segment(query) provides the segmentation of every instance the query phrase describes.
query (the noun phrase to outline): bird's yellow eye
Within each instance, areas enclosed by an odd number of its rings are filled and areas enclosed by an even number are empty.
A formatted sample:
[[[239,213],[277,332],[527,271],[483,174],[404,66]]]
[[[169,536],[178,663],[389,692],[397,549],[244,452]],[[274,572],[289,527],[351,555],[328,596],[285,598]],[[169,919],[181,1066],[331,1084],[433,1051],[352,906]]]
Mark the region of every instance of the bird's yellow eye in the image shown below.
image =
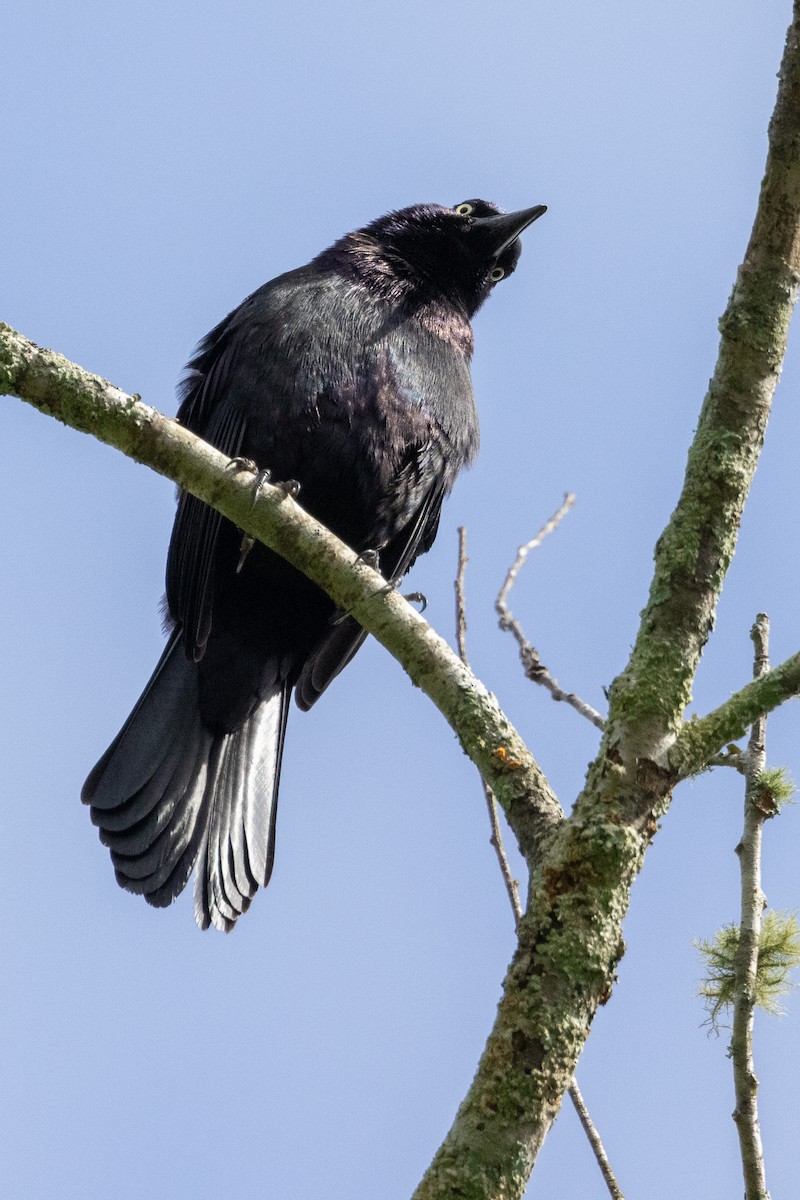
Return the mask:
[[[492,282],[496,282],[500,280],[504,277],[505,273],[504,269],[498,266],[493,269],[490,276]]]
[[[456,206],[455,211],[458,215],[465,216],[470,216],[473,212],[473,206],[467,203],[463,203]]]

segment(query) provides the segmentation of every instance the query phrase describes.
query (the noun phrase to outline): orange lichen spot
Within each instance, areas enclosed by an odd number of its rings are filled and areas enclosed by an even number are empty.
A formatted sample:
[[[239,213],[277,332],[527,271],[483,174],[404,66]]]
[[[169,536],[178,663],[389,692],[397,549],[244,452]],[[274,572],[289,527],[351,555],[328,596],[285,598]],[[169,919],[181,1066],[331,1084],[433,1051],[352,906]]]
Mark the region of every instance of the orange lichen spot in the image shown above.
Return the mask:
[[[522,764],[520,761],[510,756],[506,747],[500,746],[494,751],[495,755],[506,768],[513,770],[521,768]]]

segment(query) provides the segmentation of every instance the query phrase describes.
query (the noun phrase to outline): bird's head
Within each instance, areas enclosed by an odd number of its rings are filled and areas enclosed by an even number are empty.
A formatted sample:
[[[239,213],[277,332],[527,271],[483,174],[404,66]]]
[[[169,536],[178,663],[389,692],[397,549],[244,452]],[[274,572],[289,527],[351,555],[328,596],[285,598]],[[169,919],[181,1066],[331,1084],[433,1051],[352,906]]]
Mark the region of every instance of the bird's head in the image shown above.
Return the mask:
[[[431,302],[446,303],[471,318],[496,284],[515,270],[521,251],[519,234],[547,210],[543,205],[507,214],[490,201],[472,199],[448,208],[437,205],[417,205],[388,213],[337,242],[323,257],[332,256],[335,263],[390,301],[424,305]]]

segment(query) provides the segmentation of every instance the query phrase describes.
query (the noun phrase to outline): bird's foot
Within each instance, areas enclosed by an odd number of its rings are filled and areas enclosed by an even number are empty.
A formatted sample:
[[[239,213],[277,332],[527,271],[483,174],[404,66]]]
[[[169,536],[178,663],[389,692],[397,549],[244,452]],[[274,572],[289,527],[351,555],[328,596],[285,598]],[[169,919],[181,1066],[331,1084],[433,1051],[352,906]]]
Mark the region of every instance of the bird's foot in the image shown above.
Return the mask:
[[[411,604],[415,603],[420,605],[420,613],[424,613],[427,607],[428,602],[426,596],[418,591],[403,594],[402,598]],[[384,596],[388,595],[392,592],[397,591],[402,580],[402,575],[390,580],[374,594]]]
[[[364,550],[357,555],[356,561],[361,562],[375,570],[379,570],[380,553],[377,549],[368,548]]]
[[[292,479],[284,481],[272,481],[272,471],[268,468],[259,468],[255,461],[246,457],[238,456],[231,459],[227,465],[227,469],[255,474],[256,477],[253,484],[253,505],[254,507],[261,486],[265,483],[271,483],[275,487],[294,499],[298,496],[301,489],[299,481]]]
[[[227,465],[227,469],[255,474],[255,478],[252,487],[252,493],[251,510],[255,506],[261,486],[271,481],[271,472],[269,468],[259,468],[255,461],[246,457],[238,456],[231,459]]]

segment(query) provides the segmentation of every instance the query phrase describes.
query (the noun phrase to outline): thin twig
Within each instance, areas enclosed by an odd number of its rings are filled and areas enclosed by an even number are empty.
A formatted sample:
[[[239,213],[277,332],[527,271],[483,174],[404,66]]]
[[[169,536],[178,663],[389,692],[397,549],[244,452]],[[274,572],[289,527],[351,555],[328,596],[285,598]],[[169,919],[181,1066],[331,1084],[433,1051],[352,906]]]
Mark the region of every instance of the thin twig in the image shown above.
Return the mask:
[[[514,879],[502,839],[497,802],[489,785],[482,780],[491,829],[490,843],[494,847],[513,914],[516,930],[523,916],[518,881]],[[615,1178],[599,1134],[591,1118],[576,1080],[573,1075],[568,1091],[609,1191],[613,1200],[625,1200]],[[466,550],[466,528],[458,527],[458,561],[454,587],[456,599],[456,636],[459,655],[468,667],[466,643],[466,606],[464,584],[465,572],[468,561]],[[550,528],[545,527],[537,536],[540,540],[555,527],[574,500],[574,496],[567,496],[563,509],[551,519]],[[498,599],[504,601],[513,580],[513,576]],[[532,542],[522,549],[526,554],[535,547]]]
[[[512,873],[503,842],[496,799],[490,786],[482,779],[483,786],[491,828],[490,842],[495,851],[514,916],[516,929],[523,914],[519,894],[519,886]],[[455,581],[456,609],[456,633],[458,652],[465,666],[469,666],[466,645],[466,632],[467,628],[464,583],[465,572],[468,561],[466,550],[466,529],[459,526],[458,533],[459,541],[457,570]]]
[[[519,883],[513,876],[507,856],[502,838],[497,801],[490,787],[482,780],[491,829],[490,844],[494,847],[506,889],[514,916],[515,928],[517,928],[523,914],[519,893]]]
[[[574,693],[564,691],[541,661],[539,653],[525,637],[520,624],[513,616],[507,604],[508,595],[528,555],[541,544],[545,537],[556,529],[575,501],[575,493],[567,493],[561,506],[548,520],[531,540],[519,547],[514,561],[510,567],[495,602],[495,610],[498,616],[501,630],[510,632],[517,642],[523,667],[526,677],[546,688],[554,700],[566,702],[598,728],[603,729],[605,724],[601,715],[593,708]]]
[[[458,653],[465,666],[469,667],[466,645],[466,635],[467,631],[464,580],[466,566],[469,561],[466,552],[466,527],[458,527],[458,536],[459,542],[457,571],[454,585],[456,600],[456,637]]]
[[[732,750],[715,755],[708,759],[707,767],[729,767],[735,769],[742,775],[746,775],[749,761],[747,752],[735,752]],[[739,750],[735,746],[733,750]]]
[[[574,504],[575,500],[575,493],[565,493],[564,501],[557,511],[550,517],[531,540],[519,547],[514,561],[509,569],[496,601],[496,608],[500,614],[506,612],[506,599],[529,553],[540,546],[544,539],[555,530]]]
[[[596,1129],[590,1117],[576,1079],[573,1077],[569,1092],[572,1101],[591,1146],[609,1191],[614,1200],[625,1200],[616,1180],[603,1146]]]
[[[745,1200],[770,1200],[767,1188],[757,1105],[758,1080],[755,1074],[753,1055],[753,1033],[756,981],[763,910],[766,902],[761,886],[761,847],[763,822],[771,815],[758,801],[759,779],[766,762],[766,716],[754,721],[748,746],[744,812],[744,833],[736,849],[740,861],[741,883],[741,920],[735,966],[735,992],[731,1046],[736,1099],[733,1117],[738,1131],[745,1187]],[[769,618],[760,612],[751,630],[755,650],[753,676],[756,680],[769,670],[768,648]]]

